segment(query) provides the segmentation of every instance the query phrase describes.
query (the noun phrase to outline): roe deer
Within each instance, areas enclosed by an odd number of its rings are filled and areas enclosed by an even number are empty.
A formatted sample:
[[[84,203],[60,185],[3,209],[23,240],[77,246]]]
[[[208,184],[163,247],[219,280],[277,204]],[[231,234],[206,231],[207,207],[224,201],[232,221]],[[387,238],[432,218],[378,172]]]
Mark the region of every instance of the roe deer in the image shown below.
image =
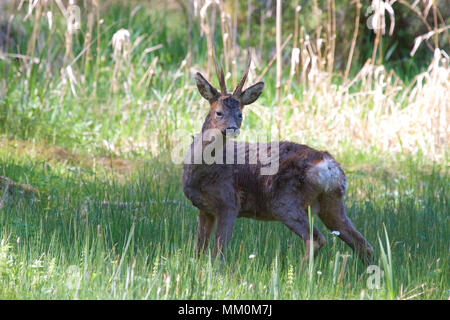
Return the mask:
[[[225,152],[220,156],[215,155],[216,162],[206,161],[202,158],[198,161],[192,161],[198,152],[202,153],[210,145],[202,139],[195,138],[186,156],[183,171],[183,192],[199,211],[196,246],[200,254],[208,245],[214,225],[217,219],[216,239],[213,252],[214,257],[218,252],[223,255],[224,249],[230,240],[236,217],[244,217],[270,221],[280,221],[301,238],[306,244],[306,259],[309,255],[310,245],[308,214],[308,206],[313,214],[317,214],[328,229],[339,232],[339,237],[355,251],[363,262],[367,263],[373,260],[373,248],[354,227],[347,216],[343,200],[347,185],[346,177],[338,162],[327,151],[318,151],[305,145],[289,142],[278,142],[279,169],[274,175],[261,175],[263,166],[259,160],[250,163],[250,151],[254,145],[246,142],[238,142],[226,138],[238,135],[242,120],[242,109],[257,100],[263,89],[265,83],[259,82],[242,91],[248,74],[251,61],[250,51],[247,64],[242,78],[232,94],[227,93],[223,71],[218,65],[214,53],[214,60],[220,87],[220,92],[216,89],[198,72],[195,77],[197,87],[202,97],[209,101],[210,109],[202,128],[202,133],[211,130],[215,130],[214,140],[225,141],[222,151],[229,149],[240,150],[245,156],[245,163],[238,162],[235,154],[231,162],[225,159]],[[313,233],[313,246],[315,254],[325,243],[325,237],[314,226]],[[274,152],[268,143],[267,152]]]

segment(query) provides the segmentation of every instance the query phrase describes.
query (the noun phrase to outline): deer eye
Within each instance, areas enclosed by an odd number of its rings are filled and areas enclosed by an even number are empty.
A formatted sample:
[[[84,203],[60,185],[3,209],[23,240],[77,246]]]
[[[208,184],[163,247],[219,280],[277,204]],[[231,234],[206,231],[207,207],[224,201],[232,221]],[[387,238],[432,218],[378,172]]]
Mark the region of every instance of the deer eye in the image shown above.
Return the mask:
[[[223,117],[223,112],[217,111],[215,112],[215,116],[218,120],[219,119]]]
[[[243,117],[241,112],[239,115],[238,113],[238,118],[242,120]]]

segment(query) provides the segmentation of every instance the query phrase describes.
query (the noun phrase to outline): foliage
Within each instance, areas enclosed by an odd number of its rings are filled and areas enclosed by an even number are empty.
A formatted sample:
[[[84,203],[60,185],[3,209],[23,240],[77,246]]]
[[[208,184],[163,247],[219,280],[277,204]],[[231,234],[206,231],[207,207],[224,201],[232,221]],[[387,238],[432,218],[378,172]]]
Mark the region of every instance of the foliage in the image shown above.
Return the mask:
[[[78,1],[82,15],[80,29],[70,32],[57,1],[40,2],[28,12],[28,1],[20,9],[14,1],[2,1],[0,31],[0,175],[39,189],[39,198],[23,198],[0,191],[0,299],[306,299],[393,299],[449,299],[449,287],[448,152],[448,97],[449,88],[448,31],[438,29],[449,23],[444,1],[434,1],[445,23],[433,24],[432,12],[425,17],[422,1],[418,13],[395,2],[396,26],[394,34],[379,37],[366,27],[365,2],[357,20],[355,3],[329,1],[285,1],[283,5],[283,42],[282,98],[280,104],[275,103],[275,70],[271,67],[275,43],[275,1],[252,1],[254,12],[248,17],[248,2],[239,1],[239,10],[235,10],[233,0],[205,6],[209,1],[151,1],[149,5],[135,1]],[[244,67],[246,47],[252,47],[253,61],[248,83],[262,77],[266,84],[262,98],[244,110],[243,132],[277,132],[280,137],[331,151],[343,165],[348,176],[349,190],[346,203],[351,220],[375,247],[378,266],[385,272],[379,289],[369,289],[366,282],[369,276],[364,266],[352,255],[343,262],[350,249],[328,232],[326,248],[316,257],[302,265],[303,243],[283,225],[242,219],[237,223],[226,263],[213,260],[209,254],[197,259],[193,249],[197,213],[180,191],[181,167],[172,163],[169,154],[179,142],[180,132],[193,134],[199,131],[207,108],[194,86],[193,73],[199,71],[215,82],[210,53],[212,45],[226,69],[229,88]],[[431,51],[424,39],[413,57],[409,56],[415,38],[429,31],[413,21],[423,18],[432,26]],[[355,19],[359,28],[358,37],[353,41]],[[211,43],[204,34],[215,29]],[[297,5],[301,5],[296,26],[295,13]],[[246,37],[247,19],[252,22]],[[324,231],[317,218],[313,223]],[[239,27],[233,24],[235,12]],[[264,29],[260,18],[266,17]],[[349,54],[352,43],[356,51]]]

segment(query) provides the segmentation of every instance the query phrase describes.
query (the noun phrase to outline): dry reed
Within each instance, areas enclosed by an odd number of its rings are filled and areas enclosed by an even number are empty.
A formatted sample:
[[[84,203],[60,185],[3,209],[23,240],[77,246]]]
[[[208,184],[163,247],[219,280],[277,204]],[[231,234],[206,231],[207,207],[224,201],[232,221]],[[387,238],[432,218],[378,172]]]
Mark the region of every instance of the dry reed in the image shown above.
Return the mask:
[[[301,8],[296,9],[291,63],[287,85],[282,88],[282,51],[290,42],[292,34],[288,35],[282,44],[281,4],[280,0],[276,4],[276,54],[265,62],[263,52],[256,52],[255,58],[258,68],[253,63],[250,77],[257,81],[267,74],[276,60],[276,106],[272,114],[258,111],[259,106],[250,106],[261,118],[262,124],[269,124],[272,116],[277,122],[282,138],[311,143],[337,152],[350,143],[356,149],[367,150],[373,148],[385,152],[413,153],[421,152],[427,157],[437,161],[445,161],[448,148],[449,128],[449,113],[450,71],[448,54],[438,46],[439,34],[447,33],[450,26],[446,26],[433,1],[423,2],[424,8],[419,9],[419,1],[411,4],[403,0],[397,1],[416,13],[428,30],[427,34],[417,36],[411,51],[412,56],[423,42],[435,53],[426,72],[419,74],[410,85],[406,85],[392,72],[387,72],[381,62],[380,43],[385,31],[385,11],[389,15],[391,35],[395,21],[395,13],[391,6],[393,1],[372,0],[372,6],[375,10],[376,24],[372,56],[352,79],[348,79],[358,36],[361,1],[356,1],[355,27],[344,73],[340,74],[333,68],[336,43],[336,12],[334,0],[326,0],[326,23],[317,25],[311,33],[297,23]],[[226,6],[222,0],[188,0],[189,30],[193,30],[192,25],[198,23],[207,40],[208,54],[208,76],[212,76],[212,55],[214,30],[220,30],[223,49],[223,58],[227,79],[231,77],[234,81],[238,76],[237,65],[243,65],[245,58],[237,43],[238,25],[237,13],[238,2]],[[80,84],[83,78],[82,68],[86,73],[92,62],[94,72],[93,93],[95,97],[99,75],[101,53],[94,58],[89,47],[96,41],[96,53],[101,52],[100,43],[103,28],[100,13],[101,3],[93,0],[85,22],[87,26],[82,50],[74,60],[73,31],[65,30],[64,62],[61,97],[65,96],[65,87],[69,86],[73,96],[82,91]],[[61,0],[54,1],[59,6],[47,5],[40,1],[30,1],[28,8],[22,3],[16,10],[28,10],[26,17],[35,21],[28,43],[27,50],[23,63],[28,66],[38,56],[37,47],[41,17],[47,17],[51,26],[49,13],[61,7]],[[133,30],[127,30],[127,34],[119,30],[112,42],[114,47],[113,62],[112,92],[118,91],[120,74],[131,68],[130,53],[135,46],[131,46],[130,40]],[[261,24],[258,49],[252,48],[252,52],[264,50],[266,16],[271,15],[269,7],[262,7],[261,12]],[[149,86],[158,62],[157,57],[147,66],[144,73],[137,81],[139,89],[144,83]],[[190,71],[199,66],[190,66],[190,60],[197,61],[201,59],[193,51],[189,40],[188,54],[180,67]],[[176,88],[173,80],[170,89],[177,91],[164,94],[164,103],[176,94],[182,94],[186,88]],[[197,126],[203,119],[203,113],[192,109],[192,125]],[[340,76],[344,80],[340,85],[333,82],[332,77]],[[313,10],[321,14],[317,1],[313,1]],[[219,16],[220,28],[216,28],[215,11]],[[428,13],[432,15],[433,27],[427,20]],[[95,26],[97,38],[91,39]],[[81,55],[80,66],[74,62]],[[129,88],[131,79],[127,79],[125,85]],[[298,88],[299,93],[292,92],[293,88]],[[296,87],[292,86],[293,81],[298,82]],[[180,68],[175,75],[180,77]],[[251,30],[247,25],[247,36]],[[158,104],[150,101],[151,106]],[[253,7],[250,0],[248,6]],[[3,53],[1,57],[9,57]]]

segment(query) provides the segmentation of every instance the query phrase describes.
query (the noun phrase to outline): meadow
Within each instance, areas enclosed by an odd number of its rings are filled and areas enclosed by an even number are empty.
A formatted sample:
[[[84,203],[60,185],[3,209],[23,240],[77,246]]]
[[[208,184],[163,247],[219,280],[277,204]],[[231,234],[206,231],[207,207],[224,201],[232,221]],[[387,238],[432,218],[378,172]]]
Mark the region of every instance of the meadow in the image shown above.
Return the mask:
[[[339,47],[337,21],[344,5],[338,1],[316,1],[298,9],[299,0],[283,4],[283,32],[277,35],[276,13],[254,1],[240,2],[238,11],[234,1],[152,1],[146,3],[135,1],[76,1],[80,9],[80,24],[74,29],[67,29],[68,3],[56,1],[4,1],[0,17],[0,177],[7,177],[18,184],[0,183],[0,299],[450,299],[449,244],[450,237],[448,156],[450,72],[448,54],[448,17],[434,4],[428,9],[401,0],[393,6],[395,13],[401,4],[429,29],[427,36],[419,33],[400,60],[391,61],[400,49],[388,45],[390,11],[386,11],[386,34],[368,29],[364,23],[357,23],[367,8],[356,1],[355,12],[350,11],[347,47]],[[305,247],[301,240],[280,223],[238,219],[225,261],[215,260],[210,252],[198,258],[194,248],[198,212],[181,192],[181,165],[173,162],[173,150],[184,136],[199,132],[208,108],[196,89],[193,74],[199,70],[217,85],[212,62],[212,45],[225,68],[228,86],[235,85],[245,65],[245,49],[250,46],[254,59],[247,85],[261,79],[267,84],[259,101],[245,110],[241,132],[264,132],[330,152],[343,166],[349,183],[346,201],[348,215],[356,227],[375,248],[375,264],[381,272],[377,287],[374,275],[345,244],[326,229],[317,218],[313,222],[327,238],[327,243],[315,259],[302,263]],[[317,23],[308,25],[307,11],[321,10]]]

